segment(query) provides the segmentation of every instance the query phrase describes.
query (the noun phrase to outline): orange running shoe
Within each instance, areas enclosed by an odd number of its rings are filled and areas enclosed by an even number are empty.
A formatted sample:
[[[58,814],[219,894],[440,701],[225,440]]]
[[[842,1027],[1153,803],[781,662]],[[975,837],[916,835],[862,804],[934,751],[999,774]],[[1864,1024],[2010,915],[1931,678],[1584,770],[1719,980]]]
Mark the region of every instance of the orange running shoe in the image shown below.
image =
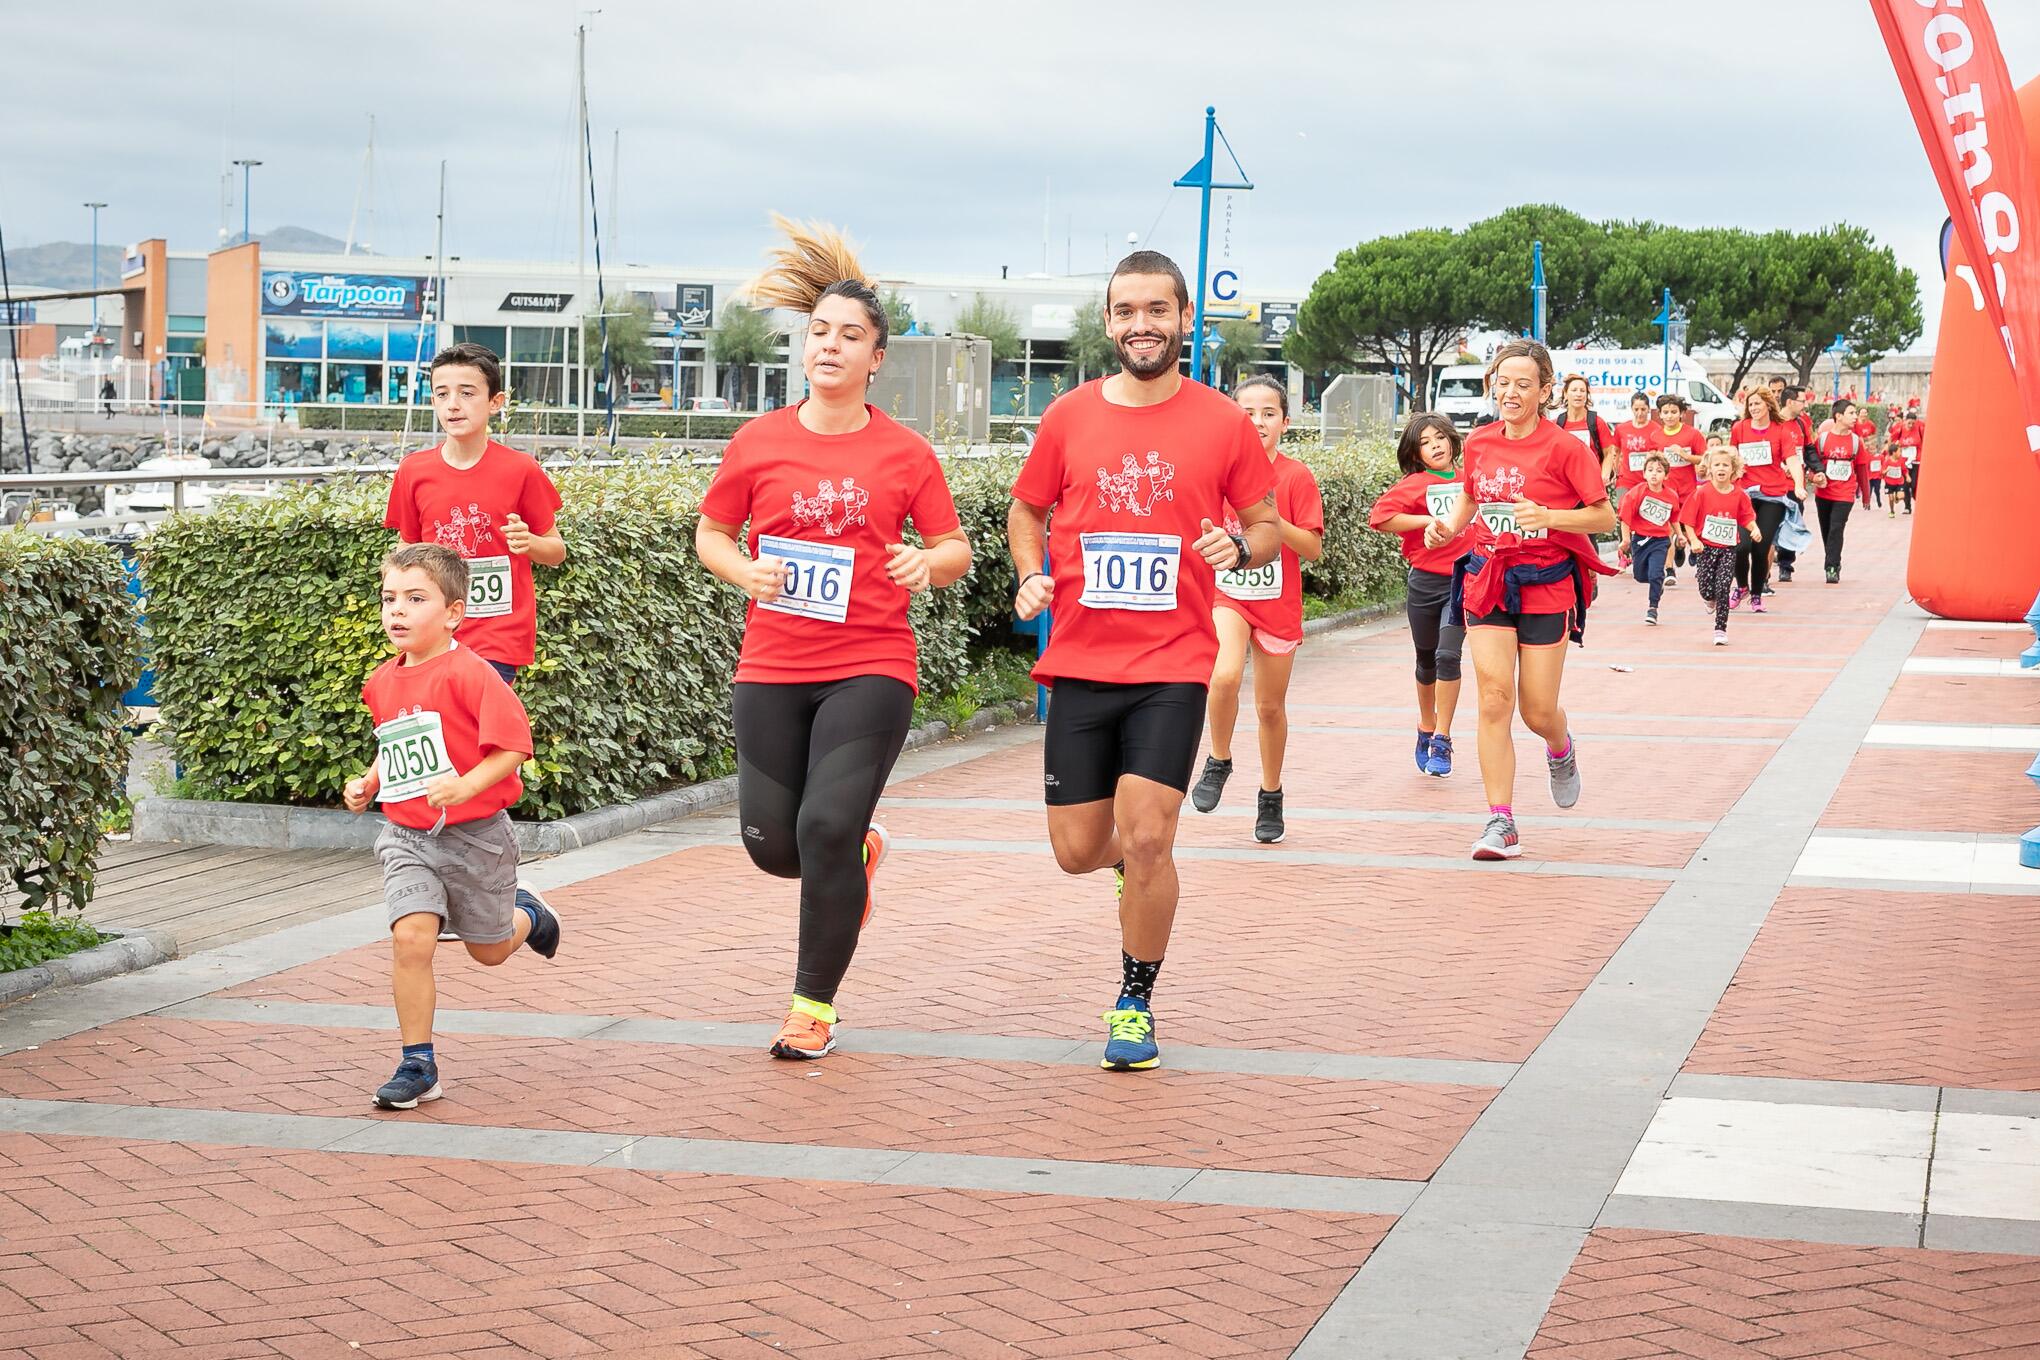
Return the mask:
[[[885,828],[873,823],[867,831],[863,844],[864,873],[867,881],[867,894],[863,915],[860,922],[860,929],[869,922],[873,912],[874,902],[872,887],[878,869],[889,849],[889,835]]]
[[[769,1050],[772,1056],[784,1059],[812,1060],[824,1057],[835,1048],[833,1024],[803,1010],[795,1009],[790,1011]]]

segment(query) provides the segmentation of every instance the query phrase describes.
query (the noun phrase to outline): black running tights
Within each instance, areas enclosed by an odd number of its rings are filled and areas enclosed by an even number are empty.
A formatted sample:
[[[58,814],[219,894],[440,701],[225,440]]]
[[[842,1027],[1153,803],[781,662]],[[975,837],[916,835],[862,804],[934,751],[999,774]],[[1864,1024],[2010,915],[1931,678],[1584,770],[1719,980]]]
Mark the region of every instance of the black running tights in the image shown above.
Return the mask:
[[[1696,565],[1696,582],[1701,598],[1713,606],[1716,631],[1725,631],[1730,603],[1735,550],[1727,547],[1707,546],[1701,549]]]
[[[732,709],[739,770],[739,814],[744,844],[754,862],[769,875],[801,880],[799,937],[795,993],[816,1002],[832,1003],[856,948],[867,892],[861,847],[875,807],[910,728],[914,695],[910,686],[889,677],[861,676],[810,684],[736,683]]]
[[[1736,551],[1734,567],[1736,584],[1747,588],[1752,595],[1761,596],[1769,590],[1770,552],[1776,542],[1778,530],[1786,516],[1786,507],[1780,502],[1751,497],[1761,539],[1753,539],[1745,532]]]

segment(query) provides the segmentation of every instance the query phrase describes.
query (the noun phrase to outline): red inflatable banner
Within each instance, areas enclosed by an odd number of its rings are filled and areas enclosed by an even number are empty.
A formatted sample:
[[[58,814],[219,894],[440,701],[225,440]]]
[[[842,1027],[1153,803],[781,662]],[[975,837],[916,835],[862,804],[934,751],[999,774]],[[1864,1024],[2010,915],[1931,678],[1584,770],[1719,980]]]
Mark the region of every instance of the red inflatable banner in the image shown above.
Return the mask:
[[[2040,242],[2026,233],[2040,233],[2040,198],[2018,98],[1982,0],[1870,0],[1938,181],[1968,266],[1960,272],[1979,309],[1987,315],[2013,368],[2029,451],[2040,455]]]

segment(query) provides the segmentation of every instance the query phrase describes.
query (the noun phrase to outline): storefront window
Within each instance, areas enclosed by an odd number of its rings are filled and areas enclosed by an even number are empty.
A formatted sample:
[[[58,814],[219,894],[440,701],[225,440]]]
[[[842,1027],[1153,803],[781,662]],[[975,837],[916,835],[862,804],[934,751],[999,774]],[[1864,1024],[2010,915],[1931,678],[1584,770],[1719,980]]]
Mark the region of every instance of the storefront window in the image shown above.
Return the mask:
[[[568,361],[568,332],[565,328],[516,326],[510,329],[510,352],[507,358],[513,363],[546,364],[560,364]]]
[[[323,400],[329,402],[366,403],[377,399],[383,391],[383,368],[382,364],[345,363],[326,365]]]
[[[557,367],[526,365],[513,365],[509,371],[508,388],[515,403],[558,406],[567,404],[566,371]]]
[[[990,409],[994,417],[1005,417],[1025,414],[1025,365],[1014,361],[997,361],[993,364]]]
[[[384,331],[381,325],[333,321],[327,323],[327,358],[333,359],[381,360],[384,356]]]
[[[318,400],[319,365],[315,363],[281,362],[272,361],[265,365],[264,401],[271,405],[299,404]]]
[[[504,355],[506,343],[506,327],[455,325],[453,329],[453,343],[471,342],[482,345],[500,357]]]
[[[394,405],[412,404],[429,407],[431,399],[429,379],[429,370],[422,365],[394,364],[387,367],[387,403]],[[405,388],[407,382],[412,381],[415,373],[415,389],[407,399]]]
[[[787,371],[782,365],[762,368],[762,399],[759,410],[775,410],[787,405]]]
[[[316,360],[321,357],[323,329],[320,322],[278,319],[265,321],[265,355],[277,358],[299,358]]]
[[[1036,362],[1030,365],[1027,403],[1029,415],[1040,416],[1053,400],[1074,385],[1074,367],[1066,364]]]
[[[408,363],[430,360],[433,352],[431,326],[389,325],[388,330],[388,358],[393,363]]]

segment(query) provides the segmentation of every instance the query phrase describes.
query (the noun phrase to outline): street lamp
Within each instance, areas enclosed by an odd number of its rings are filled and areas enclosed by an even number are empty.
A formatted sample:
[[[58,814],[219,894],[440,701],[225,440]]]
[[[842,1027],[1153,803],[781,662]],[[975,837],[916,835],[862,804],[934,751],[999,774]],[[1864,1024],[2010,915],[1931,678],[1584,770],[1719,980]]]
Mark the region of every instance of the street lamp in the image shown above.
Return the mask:
[[[260,159],[237,159],[232,163],[243,168],[244,178],[243,204],[244,210],[244,227],[241,243],[246,245],[251,239],[249,201],[250,173],[253,168],[264,164]]]
[[[92,281],[91,328],[93,340],[96,346],[99,334],[99,269],[98,250],[99,246],[98,223],[99,211],[109,205],[103,202],[87,202],[82,204],[92,212],[91,248],[91,275]]]

